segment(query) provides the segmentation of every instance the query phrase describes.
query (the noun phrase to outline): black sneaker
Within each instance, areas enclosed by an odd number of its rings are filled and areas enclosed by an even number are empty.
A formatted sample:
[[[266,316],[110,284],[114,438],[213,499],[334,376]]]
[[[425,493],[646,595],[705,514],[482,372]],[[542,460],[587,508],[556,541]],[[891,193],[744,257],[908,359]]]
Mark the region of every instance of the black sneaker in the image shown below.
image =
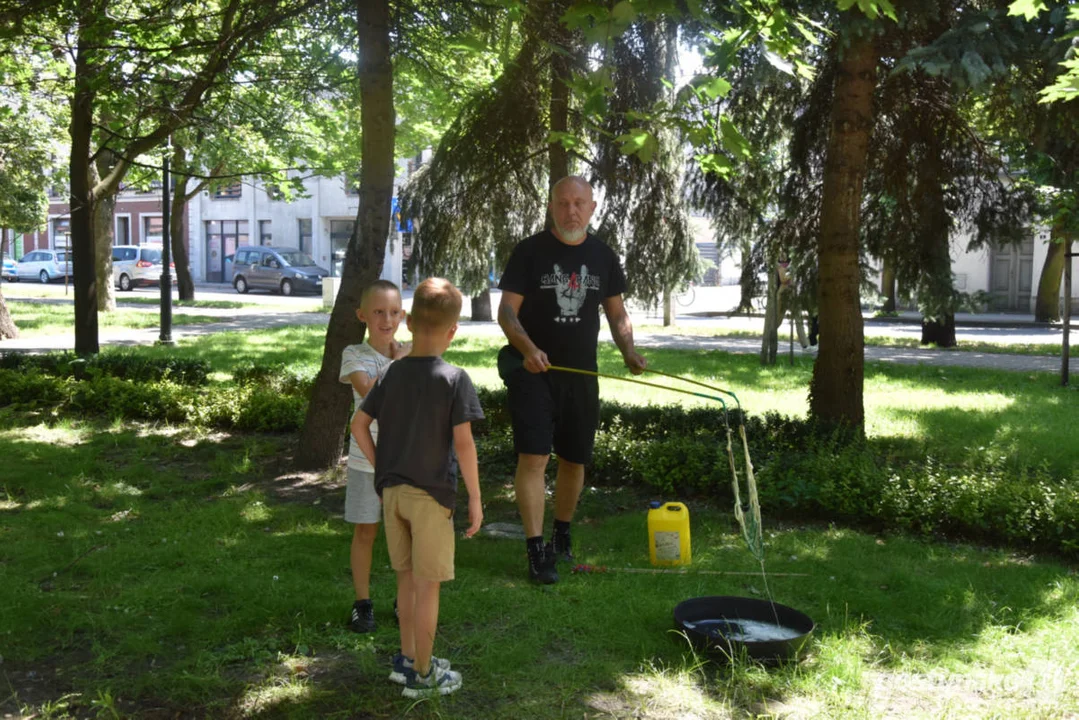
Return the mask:
[[[574,556],[571,551],[571,538],[569,532],[565,533],[555,533],[552,537],[551,543],[547,546],[546,551],[558,560],[570,563],[574,563]]]
[[[349,629],[358,633],[370,633],[375,631],[377,626],[374,615],[372,602],[369,600],[355,601],[352,608],[350,620],[348,624]]]
[[[552,584],[557,583],[559,579],[557,571],[555,566],[556,562],[554,555],[549,552],[549,546],[541,546],[538,552],[528,552],[529,576],[531,581],[540,584]]]

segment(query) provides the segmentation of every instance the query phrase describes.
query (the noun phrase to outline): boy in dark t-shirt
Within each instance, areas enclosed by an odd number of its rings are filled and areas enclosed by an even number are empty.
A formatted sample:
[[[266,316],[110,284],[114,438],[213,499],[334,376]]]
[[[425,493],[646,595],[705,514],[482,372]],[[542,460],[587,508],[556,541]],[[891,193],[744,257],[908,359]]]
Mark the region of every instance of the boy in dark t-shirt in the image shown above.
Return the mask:
[[[462,303],[461,293],[445,279],[429,278],[417,287],[407,324],[414,337],[411,354],[393,363],[370,391],[352,420],[352,435],[375,469],[375,487],[383,502],[383,519],[391,563],[396,572],[401,651],[394,659],[390,680],[406,685],[402,694],[411,698],[455,692],[461,685],[461,675],[450,669],[449,662],[431,655],[438,616],[440,583],[454,578],[454,534],[452,517],[456,502],[458,466],[469,495],[469,527],[464,536],[471,537],[480,529],[483,515],[480,495],[477,456],[470,423],[484,417],[476,393],[467,373],[440,358],[454,337]],[[376,418],[379,426],[377,449],[369,427]]]
[[[561,179],[552,189],[551,213],[555,227],[521,241],[511,255],[500,282],[499,322],[510,344],[499,352],[499,372],[507,387],[518,462],[515,478],[516,497],[525,530],[530,579],[540,583],[557,583],[556,558],[571,559],[570,525],[584,481],[584,467],[591,459],[599,413],[597,379],[593,376],[545,371],[552,365],[595,371],[600,307],[604,309],[612,334],[628,368],[635,374],[643,372],[647,362],[635,351],[630,320],[622,300],[626,282],[618,258],[608,246],[586,232],[596,205],[586,180],[573,176]],[[559,459],[555,496],[555,522],[551,544],[543,544],[544,473],[552,447]]]

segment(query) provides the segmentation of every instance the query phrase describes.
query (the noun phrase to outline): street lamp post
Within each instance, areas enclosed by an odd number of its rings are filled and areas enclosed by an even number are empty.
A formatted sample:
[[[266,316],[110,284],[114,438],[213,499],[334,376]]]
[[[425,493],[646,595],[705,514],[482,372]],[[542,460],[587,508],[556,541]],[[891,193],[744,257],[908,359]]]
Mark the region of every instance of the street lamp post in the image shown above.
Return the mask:
[[[1079,255],[1071,250],[1072,243],[1070,238],[1065,240],[1064,294],[1063,303],[1063,330],[1061,380],[1063,386],[1069,386],[1070,358],[1070,326],[1072,310],[1071,306],[1072,286],[1072,269],[1073,259]]]
[[[161,299],[160,304],[160,331],[159,344],[170,345],[174,344],[171,333],[172,319],[171,290],[171,274],[170,267],[171,263],[170,212],[170,188],[169,153],[171,149],[171,141],[166,146],[166,152],[163,162],[162,219],[163,252],[162,271],[160,282]]]
[[[64,270],[65,292],[66,297],[68,294],[69,279],[70,271],[71,255],[72,251],[70,239],[70,232],[64,232]]]

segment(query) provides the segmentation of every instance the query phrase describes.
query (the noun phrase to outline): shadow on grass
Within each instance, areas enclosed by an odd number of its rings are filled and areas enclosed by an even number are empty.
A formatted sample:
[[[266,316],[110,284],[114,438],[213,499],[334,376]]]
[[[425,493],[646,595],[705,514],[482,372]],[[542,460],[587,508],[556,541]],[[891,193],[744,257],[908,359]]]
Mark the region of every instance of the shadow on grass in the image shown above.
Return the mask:
[[[280,504],[269,490],[274,483],[291,482],[285,439],[262,436],[198,436],[96,425],[54,430],[12,422],[0,434],[0,455],[6,459],[0,551],[5,674],[18,697],[39,703],[75,692],[83,709],[106,692],[131,716],[398,717],[411,705],[386,678],[398,638],[390,607],[395,584],[381,536],[376,547],[373,589],[380,628],[372,637],[350,635],[343,627],[351,599],[347,557],[350,529],[312,499]],[[672,681],[687,702],[743,712],[757,698],[781,699],[801,676],[827,675],[831,668],[818,659],[763,676],[741,677],[723,670],[693,671],[694,658],[672,632],[672,607],[685,598],[711,594],[758,595],[765,589],[760,577],[616,573],[575,575],[563,565],[560,585],[536,588],[527,582],[522,542],[479,538],[457,543],[457,579],[444,586],[437,650],[465,675],[462,691],[419,708],[449,718],[504,717],[540,718],[661,702]],[[1063,567],[993,552],[829,529],[784,529],[769,536],[769,586],[776,600],[803,610],[818,622],[817,638],[841,637],[868,628],[880,652],[939,660],[960,654],[990,628],[1006,627],[1018,635],[1079,600],[1075,581]],[[575,525],[575,549],[580,563],[647,567],[643,496],[618,488],[585,492]],[[693,507],[694,569],[754,571],[753,562],[733,532],[728,510],[699,503]],[[489,520],[513,518],[512,494],[488,479]],[[468,516],[462,499],[456,522]],[[808,577],[782,577],[783,572],[808,573]],[[19,709],[9,698],[0,710]]]
[[[866,367],[867,381],[883,378],[893,382],[910,382],[912,393],[934,391],[943,393],[945,398],[967,396],[964,407],[904,407],[900,397],[892,407],[880,410],[900,423],[916,428],[926,450],[942,460],[963,464],[976,464],[988,453],[1007,456],[1008,463],[1018,468],[1045,465],[1061,477],[1074,477],[1079,468],[1079,435],[1075,432],[1073,419],[1079,411],[1079,393],[1060,386],[1058,378],[1046,373],[989,373],[972,369]],[[970,397],[976,402],[982,396],[997,407],[970,407]]]

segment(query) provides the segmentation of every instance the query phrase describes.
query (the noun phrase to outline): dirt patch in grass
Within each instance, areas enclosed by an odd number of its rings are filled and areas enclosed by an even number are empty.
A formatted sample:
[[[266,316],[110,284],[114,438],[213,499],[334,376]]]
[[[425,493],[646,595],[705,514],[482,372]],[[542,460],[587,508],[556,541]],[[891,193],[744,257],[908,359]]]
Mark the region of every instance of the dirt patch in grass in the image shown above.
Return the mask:
[[[346,653],[333,651],[307,656],[292,657],[258,669],[245,665],[241,672],[232,674],[227,679],[238,689],[231,699],[221,698],[222,704],[201,707],[150,696],[129,698],[105,696],[103,690],[92,696],[85,687],[105,688],[108,684],[91,665],[93,654],[89,649],[75,649],[48,657],[36,663],[18,664],[5,661],[0,664],[0,717],[24,720],[43,717],[78,718],[108,717],[110,705],[121,717],[139,718],[143,720],[191,720],[209,717],[231,718],[274,717],[301,703],[313,717],[325,716],[317,708],[321,697],[327,700],[326,714],[333,710],[331,698],[345,696],[363,681],[354,657]],[[125,668],[121,673],[113,666],[107,674],[132,676],[164,669],[142,666]],[[361,718],[375,717],[361,712],[348,717]]]

